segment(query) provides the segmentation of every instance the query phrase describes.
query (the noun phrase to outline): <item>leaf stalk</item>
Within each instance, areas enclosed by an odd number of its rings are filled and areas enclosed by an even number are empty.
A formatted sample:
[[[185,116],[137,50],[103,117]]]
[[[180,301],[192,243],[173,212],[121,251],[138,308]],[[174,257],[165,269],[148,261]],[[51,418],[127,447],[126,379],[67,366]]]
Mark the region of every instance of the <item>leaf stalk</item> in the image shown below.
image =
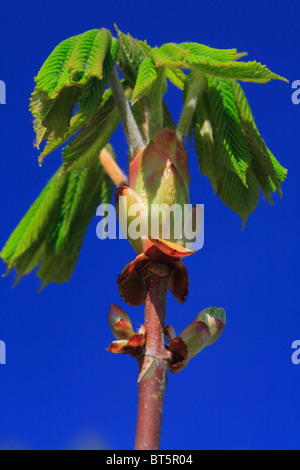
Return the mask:
[[[111,74],[109,79],[109,83],[116,106],[119,112],[120,117],[127,140],[129,148],[129,151],[131,158],[142,148],[145,146],[143,139],[132,113],[131,109],[126,97],[122,86],[120,82],[118,73],[116,67],[114,67]]]
[[[188,134],[189,133],[193,118],[199,98],[205,89],[206,87],[206,80],[204,74],[200,72],[191,72],[189,79],[189,83],[185,100],[183,109],[177,126],[176,131],[178,138],[183,142]]]

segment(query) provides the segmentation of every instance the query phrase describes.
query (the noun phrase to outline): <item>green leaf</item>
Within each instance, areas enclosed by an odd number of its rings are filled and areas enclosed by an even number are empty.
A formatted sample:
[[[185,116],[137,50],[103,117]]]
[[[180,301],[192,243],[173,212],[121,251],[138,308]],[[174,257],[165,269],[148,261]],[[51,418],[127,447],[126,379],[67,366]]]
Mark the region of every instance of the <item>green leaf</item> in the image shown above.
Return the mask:
[[[246,177],[247,168],[249,168],[252,156],[245,140],[239,114],[231,84],[228,80],[207,76],[207,93],[214,138],[217,164],[223,165],[228,169],[234,172],[241,180],[245,186],[247,186]]]
[[[79,108],[81,112],[89,113],[93,114],[101,103],[102,97],[110,75],[116,60],[117,56],[119,41],[114,38],[110,38],[109,43],[109,47],[107,51],[103,65],[102,73],[103,73],[102,79],[100,80],[95,76],[90,77],[84,86],[82,93],[78,102]]]
[[[17,227],[11,235],[8,241],[2,251],[1,256],[8,266],[9,271],[12,268],[16,260],[41,239],[45,236],[54,214],[57,208],[61,205],[67,184],[67,179],[61,179],[57,181],[57,175],[55,174],[46,186],[40,195],[20,222]]]
[[[190,64],[206,64],[211,62],[212,64],[219,63],[225,63],[234,61],[242,55],[237,53],[237,49],[217,49],[196,43],[183,43],[179,44],[167,43],[158,48],[154,48],[151,52],[156,66],[158,67],[162,66],[186,68],[190,68]]]
[[[199,162],[200,170],[204,175],[208,176],[215,192],[217,192],[218,186],[218,175],[219,169],[215,157],[215,150],[213,132],[208,109],[207,96],[203,95],[201,100],[195,111],[193,126],[193,132],[195,143],[195,147]]]
[[[103,75],[104,77],[103,68],[104,62],[108,51],[110,47],[111,35],[107,29],[95,30],[88,31],[80,35],[72,50],[70,57],[67,64],[67,68],[69,69],[69,80],[74,83],[81,84],[85,84],[90,77],[95,77],[102,81]]]
[[[229,208],[233,210],[242,218],[244,227],[250,213],[253,213],[257,207],[259,195],[259,184],[251,167],[247,172],[247,188],[234,173],[223,167],[223,171],[218,180],[218,189],[217,193],[222,200]]]
[[[43,287],[50,282],[62,283],[70,278],[77,260],[82,243],[88,226],[94,216],[101,199],[105,202],[109,202],[111,198],[112,185],[98,161],[93,166],[80,172],[69,172],[58,178],[59,171],[55,174],[9,238],[0,255],[8,267],[8,272],[15,267],[18,272],[17,283],[21,276],[28,273],[40,265],[37,275],[43,280]]]
[[[90,77],[96,77],[101,81],[103,77],[103,66],[106,55],[110,45],[111,36],[109,31],[104,29],[101,30],[95,29],[73,37],[66,39],[56,47],[44,63],[35,79],[37,88],[47,93],[48,97],[52,99],[56,97],[64,87],[74,84],[81,85],[85,84]]]
[[[67,64],[73,49],[79,37],[78,35],[67,39],[58,44],[43,64],[35,80],[37,89],[45,92],[50,99],[54,98],[68,82],[69,70]]]
[[[249,214],[253,212],[258,204],[259,189],[260,187],[271,202],[271,194],[277,189],[281,195],[281,184],[286,176],[287,171],[283,168],[271,153],[262,139],[256,126],[247,100],[239,84],[235,81],[207,76],[207,88],[199,102],[194,116],[193,129],[195,144],[201,172],[210,178],[213,187],[215,191],[226,205],[239,214],[245,223]]]
[[[43,120],[51,108],[53,104],[53,100],[48,97],[47,93],[36,88],[32,94],[30,102],[30,110],[34,118],[33,126],[36,136],[35,145],[38,149],[40,144],[44,139],[52,138],[50,130],[46,128],[43,124]]]
[[[151,50],[151,54],[155,64],[158,67],[164,66],[169,67],[181,68],[187,66],[187,62],[186,58],[190,51],[184,49],[178,45],[173,43],[167,43],[158,48],[156,47]]]
[[[55,100],[52,100],[51,106],[48,112],[44,115],[41,123],[43,127],[47,129],[49,136],[59,137],[63,137],[64,133],[68,130],[74,107],[80,95],[80,90],[74,87],[64,88]]]
[[[34,117],[34,128],[36,132],[36,144],[38,148],[42,140],[62,138],[68,130],[74,107],[78,102],[80,112],[93,113],[99,105],[106,85],[117,56],[118,46],[118,41],[112,37],[109,31],[104,29],[100,30],[95,29],[68,39],[59,44],[50,55],[43,65],[36,78],[36,87],[31,97],[30,109]]]
[[[266,83],[274,78],[288,82],[285,78],[278,75],[272,72],[265,66],[255,61],[250,62],[232,62],[222,63],[215,61],[208,60],[206,61],[202,61],[198,63],[194,62],[195,61],[190,62],[191,66],[196,68],[204,72],[215,76],[245,81],[249,81],[259,83]]]
[[[281,188],[281,184],[287,176],[287,170],[281,166],[279,162],[275,158],[266,145],[259,132],[246,97],[240,85],[234,81],[230,81],[236,101],[245,137],[248,145],[253,156],[253,161],[252,165],[255,173],[265,194],[270,201],[271,199],[271,194],[276,188],[280,195],[282,195]]]
[[[140,74],[139,80],[142,91],[142,97],[133,101],[132,111],[142,134],[146,139],[145,130],[143,127],[143,120],[145,120],[145,113],[149,112],[150,106],[148,92],[154,81],[154,73],[153,63],[151,60],[153,50],[147,43],[134,38],[129,34],[126,35],[119,30],[115,24],[115,26],[119,36],[120,44],[118,54],[117,63],[126,81],[134,88],[137,81],[138,74]],[[176,127],[164,102],[163,103],[163,120],[164,126],[174,130]],[[144,76],[143,68],[150,73],[146,78],[147,80],[147,85],[144,89],[141,77]],[[142,71],[139,70],[142,65]]]
[[[140,99],[145,95],[151,91],[151,88],[158,76],[158,72],[153,62],[152,58],[146,58],[142,63],[139,68],[137,77],[136,81],[131,100],[131,104],[133,105]]]
[[[225,325],[226,323],[226,314],[224,309],[211,306],[203,310],[197,315],[196,320],[197,321],[202,321],[206,323],[209,318],[213,318],[221,320]]]
[[[170,68],[178,68],[197,69],[214,76],[261,83],[265,83],[272,79],[288,80],[272,72],[265,66],[255,61],[243,62],[236,61],[247,53],[237,53],[237,49],[215,49],[201,44],[193,43],[183,43],[181,44],[167,43],[158,48],[153,48],[151,52],[156,67],[166,66]]]
[[[63,160],[62,172],[69,171],[79,171],[91,165],[98,159],[100,151],[106,146],[119,123],[120,119],[119,114],[114,102],[110,88],[104,94],[101,106],[90,121],[83,125],[82,129],[68,145],[64,148],[62,156]],[[128,84],[123,83],[125,94],[128,98],[132,91]]]
[[[87,117],[86,115],[81,113],[77,113],[76,115],[71,118],[69,127],[62,137],[55,138],[53,137],[48,140],[43,150],[39,156],[38,160],[41,167],[44,158],[59,147],[64,143],[78,131],[86,121]]]
[[[39,157],[39,163],[42,164],[44,158],[72,137],[80,130],[74,139],[65,147],[63,156],[65,160],[64,171],[68,169],[81,170],[90,164],[95,154],[92,148],[94,145],[96,152],[106,145],[119,122],[119,116],[111,95],[110,89],[107,89],[103,95],[101,104],[98,110],[92,116],[88,118],[86,114],[79,112],[71,118],[70,126],[63,136],[58,138],[50,137],[47,142],[43,151]],[[123,84],[126,96],[129,97],[132,91],[128,84]],[[86,154],[92,149],[92,159]]]
[[[118,52],[117,63],[124,77],[129,83],[134,88],[137,77],[140,65],[144,62],[145,59],[151,56],[151,47],[144,42],[136,39],[132,37],[129,33],[126,35],[120,31],[115,24],[115,27],[119,37],[120,43],[119,51]]]
[[[217,61],[222,63],[227,62],[235,61],[239,57],[241,57],[247,53],[238,54],[236,49],[218,49],[209,47],[201,44],[190,42],[178,44],[183,50],[188,51],[188,55],[186,57],[187,62],[194,63],[200,63],[204,60],[212,60]]]
[[[176,68],[166,67],[166,77],[178,88],[182,90],[184,89],[184,86],[186,78],[187,77],[184,72],[180,69]]]

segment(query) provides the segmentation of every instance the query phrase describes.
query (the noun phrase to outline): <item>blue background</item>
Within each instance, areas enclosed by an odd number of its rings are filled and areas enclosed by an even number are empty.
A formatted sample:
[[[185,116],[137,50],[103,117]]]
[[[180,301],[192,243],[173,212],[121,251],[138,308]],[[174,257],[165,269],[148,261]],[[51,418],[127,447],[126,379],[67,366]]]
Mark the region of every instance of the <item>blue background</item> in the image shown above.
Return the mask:
[[[47,158],[41,170],[37,163],[38,151],[33,148],[32,118],[28,110],[29,98],[34,86],[33,78],[48,55],[60,41],[90,29],[104,27],[113,31],[114,22],[124,31],[155,46],[167,42],[195,41],[219,48],[237,48],[290,80],[290,84],[277,81],[265,85],[243,84],[258,126],[266,142],[280,162],[289,169],[289,176],[283,186],[283,201],[275,194],[276,205],[272,206],[263,198],[242,232],[240,219],[215,196],[208,179],[200,174],[194,149],[190,149],[191,201],[205,204],[205,244],[201,252],[186,261],[190,276],[190,294],[182,307],[169,294],[167,305],[167,323],[173,324],[178,333],[204,308],[212,305],[225,307],[228,319],[227,327],[220,341],[197,356],[181,374],[170,375],[166,394],[161,449],[300,449],[300,367],[292,364],[292,342],[300,338],[299,265],[299,131],[300,107],[291,103],[292,82],[300,78],[299,62],[300,39],[299,1],[221,1],[205,2],[184,0],[160,1],[63,1],[51,0],[24,2],[2,0],[0,26],[0,79],[6,82],[8,104],[0,106],[0,172],[1,246],[60,163],[59,152]],[[96,217],[90,226],[72,281],[61,286],[51,285],[37,295],[40,282],[34,274],[28,275],[13,289],[14,274],[1,280],[0,338],[7,345],[7,365],[0,367],[0,448],[51,449],[95,448],[132,449],[134,444],[137,392],[137,365],[131,358],[106,352],[112,337],[107,321],[109,306],[115,302],[129,313],[136,328],[143,322],[143,307],[128,308],[119,297],[115,279],[123,267],[135,254],[125,240],[99,241],[94,233],[98,221]],[[126,170],[126,140],[120,128],[113,139],[121,167]],[[174,120],[178,119],[181,107],[181,94],[170,86],[167,98]]]

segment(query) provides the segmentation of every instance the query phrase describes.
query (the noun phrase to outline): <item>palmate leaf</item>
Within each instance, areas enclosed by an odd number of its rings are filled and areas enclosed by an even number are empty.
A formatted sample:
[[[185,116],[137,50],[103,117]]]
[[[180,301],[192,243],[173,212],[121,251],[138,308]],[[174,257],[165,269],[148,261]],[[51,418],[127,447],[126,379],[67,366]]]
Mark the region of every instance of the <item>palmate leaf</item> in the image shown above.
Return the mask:
[[[133,105],[140,99],[145,95],[151,91],[151,87],[158,76],[158,71],[152,59],[153,58],[146,58],[142,63],[139,68],[137,77],[131,100],[131,104]]]
[[[193,43],[183,43],[181,44],[167,43],[158,48],[152,49],[151,53],[154,63],[158,67],[165,66],[171,68],[178,68],[197,69],[215,76],[253,82],[265,83],[272,79],[288,80],[272,72],[265,66],[255,61],[243,62],[236,61],[247,53],[238,53],[236,49],[215,49],[201,44]]]
[[[187,62],[186,57],[190,52],[185,50],[178,45],[173,43],[168,43],[161,46],[160,48],[156,47],[152,49],[151,54],[154,62],[157,67],[166,66],[164,67],[179,68],[187,67]]]
[[[63,88],[72,84],[84,85],[90,77],[96,77],[101,81],[104,75],[103,70],[104,62],[108,51],[110,47],[111,35],[109,31],[104,29],[100,30],[95,29],[67,39],[59,44],[52,52],[44,63],[35,79],[37,88],[47,93],[48,97],[52,99],[58,96]]]
[[[41,167],[43,161],[45,157],[58,148],[76,133],[83,125],[87,119],[87,115],[83,113],[78,113],[71,118],[69,127],[62,137],[53,138],[53,136],[49,138],[43,150],[39,156],[38,160]]]
[[[185,89],[184,88],[185,81],[187,76],[185,74],[181,69],[176,68],[166,67],[166,76],[170,81],[171,83],[181,90]]]
[[[69,280],[74,269],[87,228],[96,211],[101,199],[105,202],[110,202],[112,190],[112,184],[104,172],[99,162],[95,162],[93,166],[80,172],[69,172],[58,178],[59,170],[51,179],[45,188],[11,235],[0,255],[8,267],[8,272],[15,267],[18,272],[17,282],[22,275],[28,273],[40,265],[37,275],[43,280],[43,287],[50,282],[60,283]]]
[[[36,78],[36,87],[32,95],[30,109],[34,117],[34,128],[36,132],[36,146],[39,147],[41,141],[50,137],[62,137],[68,129],[74,107],[77,102],[81,113],[93,113],[100,103],[106,85],[117,55],[118,41],[112,37],[109,31],[104,29],[100,30],[95,29],[68,39],[59,44],[50,55],[41,68]]]
[[[146,58],[151,57],[151,47],[144,42],[138,40],[134,38],[128,33],[127,35],[121,32],[115,24],[116,30],[118,34],[120,45],[117,58],[117,63],[124,77],[133,88],[136,82],[137,77],[139,68]]]
[[[238,109],[230,81],[209,76],[207,78],[207,93],[212,126],[214,134],[215,149],[216,155],[216,160],[217,164],[223,165],[235,173],[241,179],[245,186],[247,186],[246,177],[246,172],[250,164],[252,156],[246,143],[242,128]]]
[[[144,132],[143,119],[145,122],[145,114],[148,107],[149,109],[149,102],[152,86],[158,77],[158,73],[151,57],[152,52],[151,48],[146,42],[140,41],[134,38],[129,34],[126,35],[120,31],[116,25],[115,26],[119,37],[120,43],[118,52],[117,63],[125,79],[134,90],[134,94],[131,101],[133,115],[143,136],[147,137]],[[164,126],[174,129],[175,125],[172,119],[165,103],[163,101],[163,120]]]
[[[69,128],[62,138],[50,138],[39,158],[40,166],[44,158],[68,140],[72,136],[77,133],[74,139],[69,141],[67,145],[63,150],[62,156],[64,161],[61,172],[70,171],[80,171],[86,167],[90,166],[97,159],[102,148],[106,146],[119,123],[120,118],[111,94],[111,90],[108,89],[104,92],[101,105],[89,120],[84,113],[78,113],[71,119]],[[129,98],[132,91],[131,87],[125,82],[123,84],[125,95]]]
[[[62,154],[63,160],[62,172],[71,171],[79,171],[93,164],[98,158],[101,149],[107,145],[118,125],[120,120],[119,114],[114,102],[110,88],[104,94],[101,106],[89,122],[83,125],[82,129],[75,137],[64,149]],[[126,82],[123,85],[125,94],[128,99],[132,91],[131,87]]]
[[[244,92],[240,85],[235,81],[230,81],[231,86],[235,97],[241,121],[244,134],[248,145],[253,156],[252,165],[255,170],[256,177],[261,181],[261,186],[268,199],[271,200],[271,193],[276,189],[282,196],[281,188],[281,184],[284,180],[287,174],[287,170],[283,168],[270,151],[263,140],[258,130],[248,102]]]
[[[190,43],[173,44],[175,43],[167,43],[158,48],[152,49],[152,56],[157,67],[158,66],[181,67],[188,68],[191,64],[212,63],[226,63],[235,61],[238,58],[242,57],[245,53],[239,54],[236,49],[216,49],[201,44],[188,42]]]
[[[197,107],[194,115],[193,126],[193,132],[197,156],[199,161],[200,171],[209,178],[215,192],[217,192],[218,186],[218,174],[221,173],[215,157],[215,148],[213,132],[209,112],[207,100],[207,95],[205,94],[201,99],[201,103]]]
[[[212,48],[208,46],[201,44],[190,42],[186,42],[179,45],[182,49],[189,52],[185,59],[189,62],[195,61],[195,63],[200,62],[205,59],[209,60],[213,60],[222,63],[227,62],[234,61],[248,54],[245,53],[238,53],[236,49],[220,49]]]
[[[207,76],[207,88],[198,105],[194,116],[193,129],[197,155],[198,155],[201,172],[210,178],[213,187],[225,204],[240,215],[245,224],[249,214],[255,210],[258,202],[260,187],[270,201],[272,193],[277,189],[281,196],[281,185],[287,172],[279,163],[271,153],[262,139],[256,126],[248,103],[241,87],[236,81]]]
[[[259,195],[259,184],[251,167],[247,172],[247,188],[234,173],[223,167],[223,171],[220,175],[218,181],[218,188],[217,192],[222,201],[231,209],[241,216],[243,223],[243,227],[244,227],[250,213],[253,213],[257,207]]]
[[[223,63],[219,63],[211,61],[207,62],[204,61],[197,64],[196,62],[189,62],[193,67],[215,76],[228,78],[245,81],[249,81],[259,83],[266,83],[273,79],[277,79],[287,81],[285,78],[278,75],[272,72],[265,66],[255,61],[250,62],[241,62]]]

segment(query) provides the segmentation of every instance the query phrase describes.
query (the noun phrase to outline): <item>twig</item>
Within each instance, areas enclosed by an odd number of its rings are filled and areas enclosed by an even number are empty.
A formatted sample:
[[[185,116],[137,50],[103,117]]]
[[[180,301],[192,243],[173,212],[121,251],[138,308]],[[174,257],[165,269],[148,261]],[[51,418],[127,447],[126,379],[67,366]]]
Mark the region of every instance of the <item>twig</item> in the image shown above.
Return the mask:
[[[128,178],[120,168],[117,163],[114,159],[112,155],[107,148],[103,148],[99,154],[99,158],[100,162],[104,168],[105,171],[111,179],[112,181],[117,187],[122,186],[127,186],[128,184]]]
[[[170,275],[170,271],[168,265],[162,265],[154,262],[144,273],[144,281],[146,293],[145,308],[146,348],[144,355],[139,358],[139,364],[140,372],[138,386],[138,390],[139,400],[135,450],[152,450],[159,449],[164,397],[167,380],[167,374],[169,355],[165,347],[164,331],[165,323],[165,309],[168,284]]]

